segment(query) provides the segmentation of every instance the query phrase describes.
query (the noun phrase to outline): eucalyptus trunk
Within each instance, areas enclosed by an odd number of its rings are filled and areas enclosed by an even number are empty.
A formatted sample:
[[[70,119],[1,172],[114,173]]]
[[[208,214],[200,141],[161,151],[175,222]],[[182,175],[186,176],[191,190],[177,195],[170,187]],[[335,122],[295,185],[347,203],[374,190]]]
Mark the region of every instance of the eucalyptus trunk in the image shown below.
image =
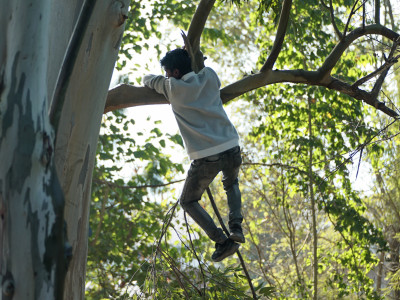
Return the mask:
[[[64,251],[63,216],[64,200],[54,166],[54,133],[49,121],[47,106],[48,93],[47,86],[47,68],[49,61],[48,54],[50,23],[50,0],[38,0],[32,5],[26,5],[25,1],[1,1],[0,15],[0,217],[0,267],[1,295],[2,299],[60,299],[66,268]]]
[[[70,1],[56,0],[37,0],[31,3],[22,0],[8,1],[0,0],[1,5],[0,16],[0,232],[0,265],[2,288],[2,299],[62,299],[64,284],[64,299],[83,299],[84,295],[91,180],[100,125],[109,84],[121,41],[129,3],[127,0]],[[84,29],[76,31],[80,43],[75,43],[76,51],[75,59],[68,61],[68,50],[71,46],[75,26],[81,18],[81,8],[89,3],[91,11]],[[53,115],[49,116],[50,106],[61,114],[55,116],[57,131],[53,126]],[[67,273],[67,259],[70,251],[68,245],[72,245],[72,256]],[[63,73],[64,68],[70,68],[71,72]]]
[[[65,100],[60,119],[56,145],[56,165],[66,199],[65,212],[65,218],[67,225],[68,239],[72,246],[73,254],[66,280],[64,299],[83,299],[84,295],[88,238],[88,224],[92,176],[99,131],[108,89],[123,33],[123,26],[129,2],[104,0],[97,1],[87,28],[72,74],[72,78],[65,95]]]

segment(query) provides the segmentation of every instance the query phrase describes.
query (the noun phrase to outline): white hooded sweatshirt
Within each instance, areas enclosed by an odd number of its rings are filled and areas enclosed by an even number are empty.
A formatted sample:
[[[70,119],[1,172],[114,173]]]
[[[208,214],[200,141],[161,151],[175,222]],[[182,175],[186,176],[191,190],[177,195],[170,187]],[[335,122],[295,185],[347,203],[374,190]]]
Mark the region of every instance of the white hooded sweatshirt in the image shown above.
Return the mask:
[[[222,101],[220,97],[220,81],[216,73],[210,67],[204,67],[198,74],[191,72],[184,75],[181,79],[169,78],[159,75],[146,75],[143,80],[145,85],[164,95],[170,103],[179,127],[189,158],[193,160],[198,159],[217,154],[224,151],[239,145],[239,137],[234,127],[230,121],[222,105]]]

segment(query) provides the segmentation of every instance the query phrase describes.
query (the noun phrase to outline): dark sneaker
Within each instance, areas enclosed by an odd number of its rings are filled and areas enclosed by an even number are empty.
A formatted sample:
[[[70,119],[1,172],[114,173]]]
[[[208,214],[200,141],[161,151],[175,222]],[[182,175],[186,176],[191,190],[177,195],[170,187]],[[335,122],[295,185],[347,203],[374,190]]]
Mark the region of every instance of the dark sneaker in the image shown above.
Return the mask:
[[[242,228],[240,224],[234,224],[230,230],[231,232],[229,238],[236,242],[243,243],[245,243],[245,238],[243,234]]]
[[[212,255],[212,259],[214,262],[218,262],[229,256],[233,254],[238,250],[239,246],[239,244],[235,243],[235,242],[228,238],[225,242],[221,244],[217,243],[215,245],[216,249],[214,253]]]

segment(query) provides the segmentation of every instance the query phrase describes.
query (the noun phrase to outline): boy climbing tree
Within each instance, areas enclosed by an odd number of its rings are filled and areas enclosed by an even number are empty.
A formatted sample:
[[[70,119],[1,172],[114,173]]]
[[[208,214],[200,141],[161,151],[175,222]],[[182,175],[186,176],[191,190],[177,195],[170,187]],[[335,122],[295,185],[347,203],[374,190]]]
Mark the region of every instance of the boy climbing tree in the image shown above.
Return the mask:
[[[216,250],[212,255],[212,260],[216,262],[220,261],[236,252],[240,246],[235,242],[244,243],[245,239],[242,231],[241,196],[238,183],[238,173],[242,161],[238,135],[223,108],[220,96],[220,81],[216,73],[209,67],[202,68],[197,74],[192,71],[191,59],[186,49],[176,49],[168,52],[160,62],[166,73],[166,77],[159,75],[146,75],[143,80],[145,85],[164,95],[171,105],[174,114],[189,157],[192,160],[179,201],[182,207],[215,243]],[[218,228],[208,213],[198,203],[203,193],[219,172],[223,174],[222,183],[227,196],[227,201],[229,209],[229,223],[230,236],[226,236],[221,228]]]

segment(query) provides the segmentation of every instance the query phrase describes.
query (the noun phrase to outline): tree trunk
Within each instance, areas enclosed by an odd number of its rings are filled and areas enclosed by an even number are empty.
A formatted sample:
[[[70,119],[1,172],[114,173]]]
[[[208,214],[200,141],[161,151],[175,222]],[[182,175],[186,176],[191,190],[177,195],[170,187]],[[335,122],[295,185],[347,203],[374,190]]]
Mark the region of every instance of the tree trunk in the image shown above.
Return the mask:
[[[96,4],[83,40],[68,88],[59,125],[55,150],[57,170],[66,199],[65,212],[65,219],[67,223],[68,240],[72,246],[73,253],[65,283],[64,299],[84,299],[87,250],[88,242],[88,223],[91,188],[91,183],[100,125],[108,89],[123,33],[123,26],[129,3],[128,1],[106,0],[98,0]]]
[[[48,93],[46,82],[48,61],[50,0],[37,0],[29,4],[21,0],[8,1],[0,0],[0,23],[0,218],[0,269],[1,299],[61,299],[66,267],[64,260],[63,214],[64,200],[53,163],[53,150],[54,134],[49,121],[47,105]]]
[[[0,0],[1,7],[0,14],[0,218],[0,261],[1,299],[63,299],[84,299],[88,222],[91,179],[101,119],[113,69],[118,53],[129,2],[125,0],[97,0],[71,76],[68,82],[58,132],[54,133],[49,121],[48,111],[68,44],[80,12],[83,0],[62,1],[37,0],[30,2],[19,0],[10,1]],[[64,218],[68,228],[68,239],[73,247],[73,256],[65,282],[65,294],[63,288],[66,269],[65,255]]]

